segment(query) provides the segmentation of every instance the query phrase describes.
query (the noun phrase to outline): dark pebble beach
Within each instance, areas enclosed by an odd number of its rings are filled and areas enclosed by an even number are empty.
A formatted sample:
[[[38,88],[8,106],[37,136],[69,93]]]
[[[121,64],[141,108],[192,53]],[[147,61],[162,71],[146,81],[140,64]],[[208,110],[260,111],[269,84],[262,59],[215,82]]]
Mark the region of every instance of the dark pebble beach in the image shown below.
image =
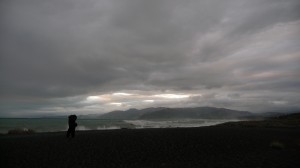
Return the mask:
[[[245,168],[243,167],[260,168],[266,167],[275,168],[300,168],[300,130],[297,128],[259,128],[216,126],[212,127],[186,128],[142,129],[130,129],[87,131],[77,131],[75,138],[66,139],[65,132],[45,133],[38,133],[27,135],[0,135],[1,162],[0,163],[2,168],[19,168],[23,167],[34,168],[53,167],[57,168],[64,167],[68,168],[91,167],[108,168],[117,167],[155,168],[162,167],[175,168],[194,167],[204,168],[227,167]]]

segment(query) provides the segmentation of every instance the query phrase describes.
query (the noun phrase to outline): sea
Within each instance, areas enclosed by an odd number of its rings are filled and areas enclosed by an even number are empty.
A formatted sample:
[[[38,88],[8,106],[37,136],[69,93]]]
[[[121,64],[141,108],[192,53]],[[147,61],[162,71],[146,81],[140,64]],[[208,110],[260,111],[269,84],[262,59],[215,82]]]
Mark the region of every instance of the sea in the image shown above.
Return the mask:
[[[99,119],[77,119],[77,125],[76,130],[97,130],[120,129],[132,129],[155,128],[168,128],[191,127],[197,127],[210,126],[219,124],[231,121],[238,121],[236,120],[226,120],[204,119],[184,119],[176,120],[172,119],[168,120],[121,120]],[[36,132],[53,132],[66,131],[68,128],[68,119],[60,118],[0,118],[0,133],[5,135],[8,131],[13,130],[32,130]]]

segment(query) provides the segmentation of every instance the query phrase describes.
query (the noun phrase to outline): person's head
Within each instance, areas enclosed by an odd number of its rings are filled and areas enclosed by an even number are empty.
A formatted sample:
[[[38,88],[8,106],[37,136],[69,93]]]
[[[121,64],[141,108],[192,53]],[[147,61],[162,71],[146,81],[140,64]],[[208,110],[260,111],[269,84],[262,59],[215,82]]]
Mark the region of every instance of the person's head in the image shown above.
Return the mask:
[[[77,120],[77,116],[75,115],[71,115],[67,118],[69,118],[69,121],[76,121]]]

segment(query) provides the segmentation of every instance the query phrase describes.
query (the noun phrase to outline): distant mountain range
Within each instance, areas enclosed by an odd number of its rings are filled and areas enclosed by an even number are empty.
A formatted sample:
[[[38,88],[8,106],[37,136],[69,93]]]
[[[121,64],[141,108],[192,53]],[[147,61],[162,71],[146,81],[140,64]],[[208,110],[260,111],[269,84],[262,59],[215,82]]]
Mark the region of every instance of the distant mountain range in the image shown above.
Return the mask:
[[[126,120],[133,119],[140,119],[144,120],[153,119],[239,119],[246,118],[250,117],[250,118],[254,116],[254,114],[246,111],[240,111],[227,109],[223,108],[207,107],[183,108],[171,108],[159,107],[157,108],[148,108],[139,110],[137,109],[131,109],[124,111],[115,111],[107,113],[100,115],[99,114],[95,115],[88,115],[80,116],[80,118],[86,118],[109,119],[123,119],[121,120],[128,119]]]

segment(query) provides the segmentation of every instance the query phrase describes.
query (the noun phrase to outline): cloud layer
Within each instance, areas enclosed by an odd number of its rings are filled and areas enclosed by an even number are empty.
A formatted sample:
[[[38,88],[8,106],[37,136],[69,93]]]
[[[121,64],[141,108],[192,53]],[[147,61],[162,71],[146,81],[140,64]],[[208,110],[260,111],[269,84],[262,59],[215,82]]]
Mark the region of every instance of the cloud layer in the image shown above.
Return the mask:
[[[139,108],[154,106],[213,106],[253,111],[287,111],[300,109],[299,103],[300,75],[300,11],[300,2],[296,0],[206,0],[202,1],[194,0],[153,0],[149,1],[133,0],[100,1],[92,0],[81,1],[77,0],[30,0],[26,1],[14,0],[3,0],[1,4],[0,52],[0,62],[1,116],[11,116],[39,114],[90,113],[105,112],[116,109]],[[154,95],[180,95],[184,98],[165,98]],[[130,95],[118,95],[125,98],[116,98],[115,93],[125,93]],[[104,97],[110,100],[99,100]]]

